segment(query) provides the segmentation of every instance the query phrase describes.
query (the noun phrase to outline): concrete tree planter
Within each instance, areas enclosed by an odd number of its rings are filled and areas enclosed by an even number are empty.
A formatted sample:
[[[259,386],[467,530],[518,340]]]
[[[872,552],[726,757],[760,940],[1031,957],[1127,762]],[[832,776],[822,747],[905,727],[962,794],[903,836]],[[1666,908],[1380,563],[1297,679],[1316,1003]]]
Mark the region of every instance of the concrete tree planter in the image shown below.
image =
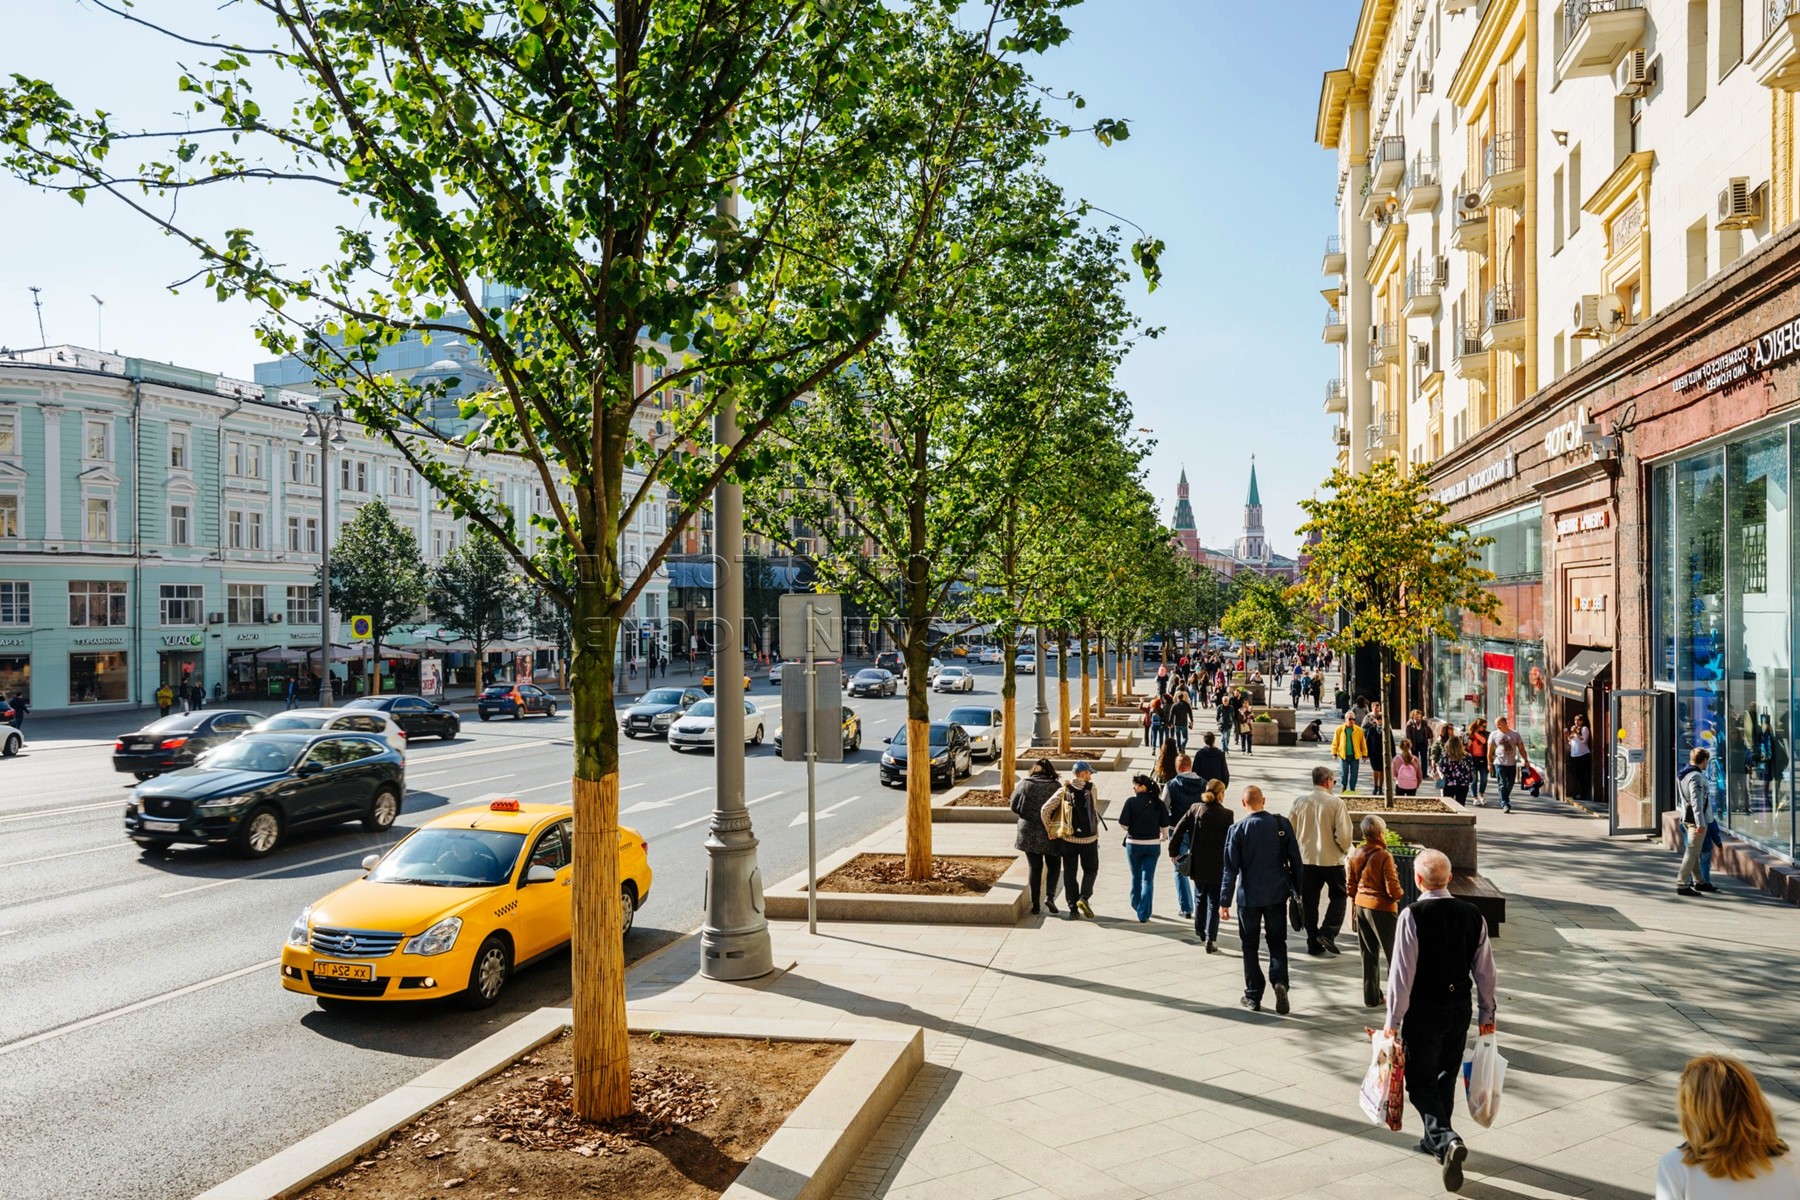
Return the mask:
[[[1024,856],[1003,842],[992,848],[965,851],[946,849],[939,853],[946,858],[978,853],[982,857],[1014,856],[1015,860],[986,894],[975,896],[918,895],[872,892],[817,892],[817,913],[820,920],[967,925],[1016,925],[1029,908],[1029,865]],[[771,919],[806,920],[807,910],[807,876],[803,871],[766,890],[765,913]],[[823,878],[857,856],[871,852],[869,842],[850,846],[818,861],[817,876]],[[1009,822],[1014,819],[1008,810],[1000,809]]]
[[[1389,830],[1409,843],[1420,847],[1440,850],[1448,857],[1455,872],[1473,875],[1478,873],[1477,832],[1476,814],[1454,800],[1437,798],[1446,811],[1429,813],[1381,809],[1381,797],[1356,797],[1358,803],[1369,806],[1350,810],[1353,824],[1363,815],[1370,813],[1381,817]]]

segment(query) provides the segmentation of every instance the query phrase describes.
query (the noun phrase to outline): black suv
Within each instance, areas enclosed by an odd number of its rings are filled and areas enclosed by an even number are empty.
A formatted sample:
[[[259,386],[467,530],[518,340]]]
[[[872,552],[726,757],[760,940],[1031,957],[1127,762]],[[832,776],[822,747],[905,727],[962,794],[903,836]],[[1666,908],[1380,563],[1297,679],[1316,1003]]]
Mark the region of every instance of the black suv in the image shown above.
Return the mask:
[[[885,670],[897,676],[905,670],[905,664],[899,652],[895,651],[881,651],[876,656],[874,666],[879,669]]]
[[[932,786],[948,786],[973,772],[972,742],[961,726],[937,719],[929,724],[930,779]],[[908,767],[907,726],[902,725],[892,738],[885,739],[887,747],[880,760],[880,780],[883,786],[905,785]]]
[[[201,754],[235,739],[248,732],[263,716],[259,713],[238,710],[220,709],[170,715],[157,720],[135,732],[121,736],[113,746],[113,763],[116,771],[133,774],[140,781],[191,765]]]
[[[342,705],[347,709],[361,708],[381,710],[391,717],[409,739],[424,736],[436,736],[443,740],[453,739],[460,734],[460,718],[458,714],[422,697],[409,695],[393,695],[360,698]]]
[[[693,704],[709,696],[703,689],[691,685],[685,688],[665,687],[652,689],[622,713],[620,721],[621,728],[628,738],[666,736],[674,721]]]

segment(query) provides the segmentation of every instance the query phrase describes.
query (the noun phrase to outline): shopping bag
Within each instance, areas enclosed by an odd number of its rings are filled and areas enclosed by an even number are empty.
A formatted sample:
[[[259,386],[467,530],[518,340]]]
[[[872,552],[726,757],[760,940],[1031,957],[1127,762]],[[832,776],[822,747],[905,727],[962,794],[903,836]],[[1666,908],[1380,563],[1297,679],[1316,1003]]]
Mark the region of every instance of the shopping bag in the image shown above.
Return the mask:
[[[1466,1053],[1462,1067],[1468,1111],[1472,1119],[1483,1127],[1490,1127],[1498,1115],[1507,1061],[1498,1053],[1496,1034],[1485,1034],[1479,1036]]]
[[[1404,1105],[1404,1050],[1400,1042],[1384,1030],[1366,1030],[1372,1041],[1372,1061],[1359,1090],[1359,1103],[1364,1113],[1373,1123],[1385,1125],[1391,1130],[1398,1131],[1402,1125]]]

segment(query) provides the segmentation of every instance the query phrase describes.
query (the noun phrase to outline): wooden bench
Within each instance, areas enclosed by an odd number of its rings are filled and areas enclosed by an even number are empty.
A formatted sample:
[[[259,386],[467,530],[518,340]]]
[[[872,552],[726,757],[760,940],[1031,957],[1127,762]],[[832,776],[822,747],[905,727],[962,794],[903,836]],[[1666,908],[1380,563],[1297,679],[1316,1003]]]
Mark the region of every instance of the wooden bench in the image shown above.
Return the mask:
[[[1490,938],[1498,938],[1499,926],[1505,922],[1506,897],[1493,883],[1480,875],[1459,872],[1453,874],[1449,889],[1452,896],[1472,903],[1480,910],[1486,921]]]

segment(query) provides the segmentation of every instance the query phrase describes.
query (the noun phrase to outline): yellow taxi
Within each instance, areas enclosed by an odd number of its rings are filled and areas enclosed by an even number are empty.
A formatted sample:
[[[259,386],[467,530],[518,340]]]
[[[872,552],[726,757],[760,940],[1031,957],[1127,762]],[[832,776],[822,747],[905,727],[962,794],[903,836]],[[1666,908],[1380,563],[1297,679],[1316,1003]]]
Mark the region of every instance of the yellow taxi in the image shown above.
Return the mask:
[[[715,682],[715,671],[709,668],[703,674],[701,681],[701,687],[708,692],[714,691]],[[744,679],[744,691],[750,691],[752,684],[751,677],[745,674]]]
[[[318,900],[297,917],[282,952],[280,974],[283,988],[317,998],[322,1007],[339,1001],[416,1000],[455,996],[472,1009],[493,1005],[514,970],[567,944],[571,933],[572,806],[500,799],[482,807],[451,812],[421,826],[385,853],[364,859],[365,875]],[[618,846],[624,931],[628,933],[652,886],[646,841],[635,831],[621,826]]]

